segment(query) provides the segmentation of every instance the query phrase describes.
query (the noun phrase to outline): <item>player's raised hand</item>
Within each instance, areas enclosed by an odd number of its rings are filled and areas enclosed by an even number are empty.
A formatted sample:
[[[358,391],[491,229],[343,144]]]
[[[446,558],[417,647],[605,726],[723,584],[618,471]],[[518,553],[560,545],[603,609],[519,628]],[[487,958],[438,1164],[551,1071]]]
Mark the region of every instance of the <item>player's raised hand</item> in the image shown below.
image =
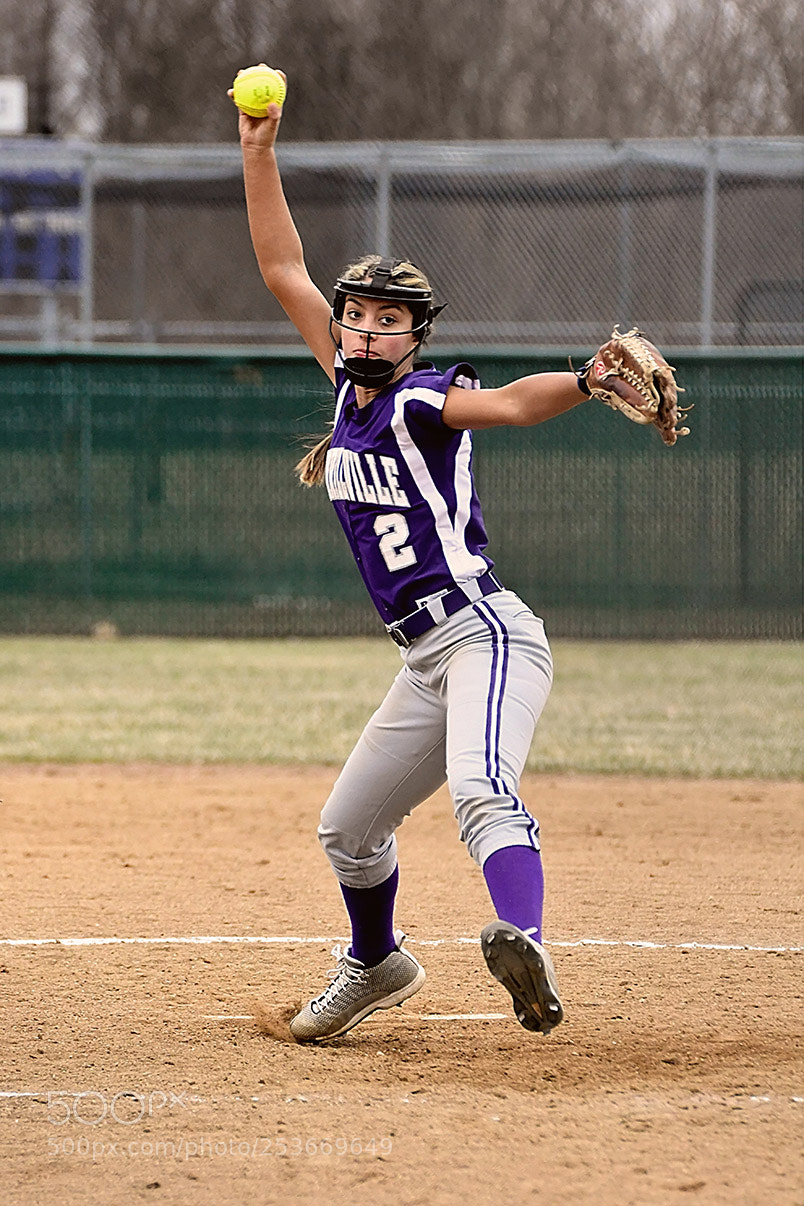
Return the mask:
[[[238,129],[241,147],[252,147],[262,150],[268,150],[275,144],[283,110],[276,104],[272,104],[269,108],[268,115],[264,118],[255,118],[241,112],[238,121]]]

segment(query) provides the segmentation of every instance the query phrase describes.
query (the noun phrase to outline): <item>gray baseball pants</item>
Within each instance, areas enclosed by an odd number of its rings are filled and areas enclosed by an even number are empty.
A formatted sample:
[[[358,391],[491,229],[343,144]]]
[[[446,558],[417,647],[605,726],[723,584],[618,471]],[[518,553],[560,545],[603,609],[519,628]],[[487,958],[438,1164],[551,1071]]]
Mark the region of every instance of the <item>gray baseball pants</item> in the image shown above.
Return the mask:
[[[539,826],[519,797],[519,782],[537,722],[548,697],[552,681],[552,658],[542,622],[513,592],[501,590],[463,609],[401,651],[404,664],[380,707],[370,719],[337,780],[321,814],[318,837],[340,883],[357,888],[370,888],[386,880],[397,864],[396,830],[406,816],[447,780],[462,841],[479,866],[498,849],[518,845],[539,849]]]

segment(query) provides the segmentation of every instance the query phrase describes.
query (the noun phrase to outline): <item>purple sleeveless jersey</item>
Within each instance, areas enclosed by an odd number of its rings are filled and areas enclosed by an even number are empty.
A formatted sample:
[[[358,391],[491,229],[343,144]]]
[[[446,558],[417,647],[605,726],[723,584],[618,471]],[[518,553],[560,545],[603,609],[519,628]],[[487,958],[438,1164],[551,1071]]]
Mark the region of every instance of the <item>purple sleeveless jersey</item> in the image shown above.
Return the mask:
[[[422,600],[482,574],[494,564],[484,553],[487,538],[472,475],[472,433],[450,429],[441,418],[447,390],[454,384],[479,388],[477,374],[469,364],[457,364],[442,374],[432,365],[418,365],[397,382],[383,389],[365,408],[357,408],[354,385],[345,377],[339,354],[335,365],[337,398],[333,436],[326,460],[326,486],[370,595],[385,624],[408,616]]]

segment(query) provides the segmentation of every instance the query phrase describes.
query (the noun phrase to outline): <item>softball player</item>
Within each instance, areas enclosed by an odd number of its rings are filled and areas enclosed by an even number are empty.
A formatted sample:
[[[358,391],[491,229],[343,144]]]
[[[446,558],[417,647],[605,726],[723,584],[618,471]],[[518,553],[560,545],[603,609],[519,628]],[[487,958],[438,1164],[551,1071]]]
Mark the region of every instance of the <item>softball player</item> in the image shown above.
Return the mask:
[[[350,755],[320,816],[319,839],[338,879],[351,924],[351,944],[339,957],[328,986],[293,1018],[289,1028],[298,1041],[329,1039],[343,1034],[375,1010],[399,1004],[420,989],[426,975],[394,929],[393,914],[398,878],[395,830],[413,809],[447,780],[462,839],[484,875],[497,917],[481,933],[481,947],[489,969],[511,994],[517,1018],[526,1029],[547,1034],[563,1017],[553,965],[542,943],[543,880],[538,825],[519,796],[519,782],[534,730],[552,684],[552,660],[542,621],[494,575],[472,472],[472,428],[537,424],[583,402],[586,393],[573,372],[531,375],[497,389],[482,389],[471,365],[458,363],[444,372],[415,360],[437,312],[426,277],[410,262],[369,256],[350,266],[337,282],[332,307],[312,282],[305,267],[302,246],[284,197],[273,148],[282,112],[273,104],[266,118],[239,117],[248,213],[253,245],[265,283],[285,309],[335,387],[334,427],[297,467],[304,484],[325,484],[369,594],[402,656],[402,669]]]

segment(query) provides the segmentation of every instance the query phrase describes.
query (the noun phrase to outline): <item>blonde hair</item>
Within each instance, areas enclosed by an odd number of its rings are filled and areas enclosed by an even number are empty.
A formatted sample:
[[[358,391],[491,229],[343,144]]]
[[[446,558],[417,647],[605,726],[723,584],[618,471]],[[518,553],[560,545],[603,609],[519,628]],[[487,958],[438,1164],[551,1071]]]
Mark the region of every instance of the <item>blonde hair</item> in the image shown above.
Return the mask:
[[[409,260],[400,260],[390,274],[388,279],[390,284],[409,287],[427,289],[431,288],[429,281],[421,270]],[[339,280],[361,281],[372,274],[373,270],[381,263],[383,257],[377,254],[368,254],[347,266],[339,276]]]
[[[295,465],[295,471],[301,483],[307,487],[324,483],[326,456],[331,442],[332,430],[311,446],[305,456]],[[417,288],[430,289],[430,284],[423,272],[409,260],[402,260],[394,268],[389,277],[389,282],[396,285]],[[368,254],[348,265],[339,276],[340,280],[362,281],[371,274],[384,257],[377,254]]]
[[[331,443],[332,434],[331,430],[327,434],[311,447],[305,455],[295,466],[295,471],[301,484],[309,487],[322,484],[325,476],[326,456]]]

